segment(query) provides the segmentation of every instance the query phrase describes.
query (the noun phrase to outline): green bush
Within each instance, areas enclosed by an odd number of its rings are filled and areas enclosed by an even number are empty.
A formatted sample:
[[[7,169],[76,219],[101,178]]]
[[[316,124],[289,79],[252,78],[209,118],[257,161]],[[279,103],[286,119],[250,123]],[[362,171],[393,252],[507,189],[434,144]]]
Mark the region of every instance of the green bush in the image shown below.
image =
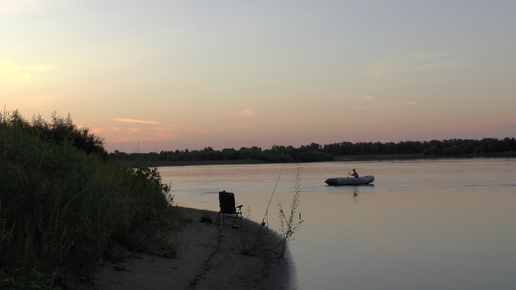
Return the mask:
[[[54,115],[54,122],[50,125],[40,118],[31,124],[15,112],[10,116],[0,116],[0,264],[2,268],[0,274],[0,286],[18,285],[16,279],[42,277],[40,281],[47,281],[57,273],[61,279],[71,275],[91,275],[100,260],[109,256],[115,244],[130,250],[151,251],[153,246],[165,247],[161,234],[169,223],[172,209],[168,186],[163,184],[156,168],[129,168],[104,160],[101,140],[85,131],[77,130],[69,118],[64,120]],[[83,144],[94,144],[91,148]]]

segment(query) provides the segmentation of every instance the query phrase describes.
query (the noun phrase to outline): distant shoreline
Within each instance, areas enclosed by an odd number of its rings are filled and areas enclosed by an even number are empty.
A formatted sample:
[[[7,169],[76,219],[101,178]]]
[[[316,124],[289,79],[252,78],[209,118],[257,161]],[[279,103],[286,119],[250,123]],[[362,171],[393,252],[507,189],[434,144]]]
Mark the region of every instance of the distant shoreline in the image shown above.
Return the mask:
[[[425,159],[429,160],[448,159],[458,159],[481,158],[516,158],[516,152],[504,152],[500,153],[490,153],[468,154],[453,156],[445,156],[425,155],[421,153],[411,154],[394,154],[372,155],[353,155],[335,156],[333,161],[319,161],[322,162],[347,162],[370,161],[404,160],[416,160]],[[163,161],[159,160],[151,161],[146,160],[140,162],[120,161],[114,161],[128,166],[132,166],[136,165],[148,167],[186,166],[209,165],[235,165],[258,164],[274,164],[274,162],[268,162],[257,160],[248,159],[244,160],[228,160],[206,161]]]
[[[381,160],[402,160],[425,159],[431,160],[444,159],[458,159],[481,158],[507,158],[516,157],[516,152],[502,152],[500,153],[489,153],[467,154],[445,156],[441,155],[425,155],[421,153],[413,154],[398,154],[376,155],[335,156],[333,161],[358,161]]]
[[[141,153],[137,152],[129,153],[117,151],[108,154],[108,159],[117,161],[127,165],[141,165],[164,166],[238,164],[326,162],[331,161],[361,161],[365,160],[420,159],[456,158],[487,157],[499,157],[516,156],[516,139],[507,137],[501,140],[493,138],[485,138],[481,140],[464,140],[460,139],[423,141],[404,141],[396,143],[364,142],[355,143],[345,142],[323,145],[314,143],[296,148],[292,146],[273,146],[269,149],[263,150],[259,147],[254,146],[250,148],[243,147],[237,150],[232,148],[215,150],[211,147],[206,147],[202,150],[182,150]]]

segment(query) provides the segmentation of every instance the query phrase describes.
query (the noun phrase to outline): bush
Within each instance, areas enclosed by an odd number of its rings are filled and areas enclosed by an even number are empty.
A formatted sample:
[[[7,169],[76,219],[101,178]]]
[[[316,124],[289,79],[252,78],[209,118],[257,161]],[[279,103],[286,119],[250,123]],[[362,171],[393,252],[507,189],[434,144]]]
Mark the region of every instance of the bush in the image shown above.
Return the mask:
[[[55,117],[51,125],[39,119],[31,125],[15,112],[10,116],[0,116],[0,250],[1,280],[10,283],[1,286],[26,285],[12,280],[21,277],[41,277],[42,281],[47,281],[57,273],[61,278],[71,275],[91,275],[101,258],[108,256],[114,244],[120,245],[130,250],[149,251],[153,245],[147,241],[164,242],[159,237],[172,210],[170,206],[171,198],[166,199],[170,187],[162,184],[157,169],[141,168],[129,168],[104,160],[101,139],[85,131],[77,130],[69,118],[65,120]]]

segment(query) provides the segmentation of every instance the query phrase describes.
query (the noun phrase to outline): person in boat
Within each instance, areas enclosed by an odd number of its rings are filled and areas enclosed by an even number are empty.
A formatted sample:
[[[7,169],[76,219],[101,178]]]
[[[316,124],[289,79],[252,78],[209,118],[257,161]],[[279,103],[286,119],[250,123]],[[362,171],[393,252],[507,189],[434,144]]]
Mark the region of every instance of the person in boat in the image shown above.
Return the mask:
[[[353,173],[349,173],[349,175],[356,177],[354,178],[359,178],[359,176],[355,169],[353,169]]]

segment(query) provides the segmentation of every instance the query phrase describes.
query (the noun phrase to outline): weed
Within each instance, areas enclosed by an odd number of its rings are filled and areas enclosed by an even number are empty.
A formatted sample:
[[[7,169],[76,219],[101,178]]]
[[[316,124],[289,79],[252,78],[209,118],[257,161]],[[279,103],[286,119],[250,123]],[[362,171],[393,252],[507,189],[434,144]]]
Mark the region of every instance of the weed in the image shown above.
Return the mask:
[[[299,214],[299,220],[295,221],[296,212],[299,205],[300,199],[299,197],[301,190],[300,166],[298,166],[296,170],[296,175],[294,191],[294,195],[291,204],[290,212],[288,217],[286,216],[284,211],[280,202],[278,202],[280,224],[281,228],[280,229],[281,242],[280,243],[280,257],[283,257],[286,251],[287,245],[292,239],[292,237],[300,228],[303,222]]]
[[[258,255],[258,252],[264,248],[265,244],[262,237],[259,232],[250,231],[251,206],[248,206],[244,212],[243,227],[239,231],[238,236],[238,240],[236,246],[240,254],[252,256]]]

